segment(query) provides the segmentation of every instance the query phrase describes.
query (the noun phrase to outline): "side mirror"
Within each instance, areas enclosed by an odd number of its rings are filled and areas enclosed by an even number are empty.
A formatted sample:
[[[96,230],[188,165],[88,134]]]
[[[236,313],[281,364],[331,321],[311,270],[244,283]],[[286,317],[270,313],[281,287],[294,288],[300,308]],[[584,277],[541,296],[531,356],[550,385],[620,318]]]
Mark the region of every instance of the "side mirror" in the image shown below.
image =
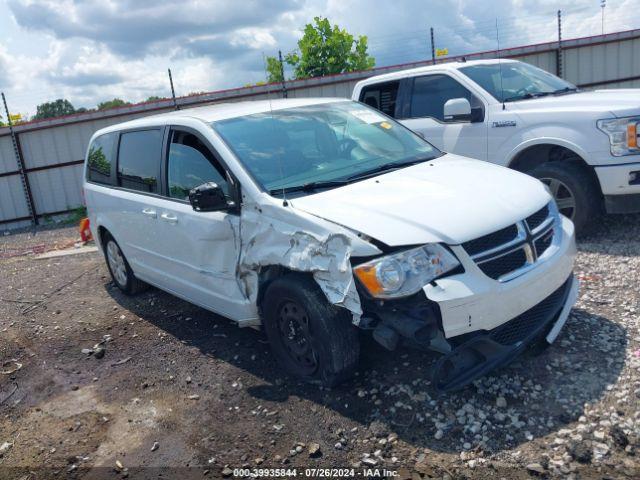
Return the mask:
[[[455,98],[447,101],[444,105],[444,121],[462,121],[471,122],[471,106],[469,101],[465,98]]]
[[[208,182],[190,190],[189,195],[189,201],[195,211],[205,212],[225,210],[234,206],[234,202],[228,201],[221,187],[213,182]]]

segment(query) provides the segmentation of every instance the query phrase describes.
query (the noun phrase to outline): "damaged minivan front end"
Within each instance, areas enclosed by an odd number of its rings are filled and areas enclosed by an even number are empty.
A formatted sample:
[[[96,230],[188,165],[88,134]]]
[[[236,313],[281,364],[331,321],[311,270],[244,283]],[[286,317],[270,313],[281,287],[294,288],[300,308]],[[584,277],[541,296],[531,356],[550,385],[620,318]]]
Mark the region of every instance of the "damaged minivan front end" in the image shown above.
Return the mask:
[[[367,235],[375,236],[377,245],[385,252],[373,258],[350,258],[363,312],[359,326],[372,332],[373,338],[387,349],[394,350],[403,344],[429,349],[443,354],[434,371],[434,386],[443,391],[458,389],[491,370],[509,362],[529,346],[550,344],[555,340],[577,298],[578,284],[572,273],[576,253],[573,224],[559,213],[554,201],[537,181],[502,168],[449,156],[430,163],[395,172],[351,186],[293,200],[293,206],[343,225],[355,225]],[[493,185],[508,184],[511,191],[496,195],[475,184],[478,176],[493,175]],[[375,203],[380,189],[388,194],[388,202]],[[455,178],[451,185],[447,185],[447,178]]]

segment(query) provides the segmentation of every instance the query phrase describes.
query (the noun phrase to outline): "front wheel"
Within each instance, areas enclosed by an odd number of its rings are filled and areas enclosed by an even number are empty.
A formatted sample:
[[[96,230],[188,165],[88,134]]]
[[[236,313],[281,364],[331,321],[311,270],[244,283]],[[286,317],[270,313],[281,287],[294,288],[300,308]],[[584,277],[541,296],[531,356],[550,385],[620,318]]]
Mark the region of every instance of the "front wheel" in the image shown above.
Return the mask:
[[[349,378],[355,371],[359,356],[359,341],[356,328],[352,325],[350,316],[348,311],[329,303],[313,279],[309,276],[295,273],[276,279],[268,286],[262,305],[264,328],[273,352],[279,364],[288,372],[305,381],[331,387]]]
[[[594,224],[594,220],[601,212],[600,191],[592,176],[581,163],[575,160],[563,160],[561,161],[544,163],[535,168],[528,173],[543,182],[548,187],[556,202],[560,213],[572,220],[578,234],[586,234]]]

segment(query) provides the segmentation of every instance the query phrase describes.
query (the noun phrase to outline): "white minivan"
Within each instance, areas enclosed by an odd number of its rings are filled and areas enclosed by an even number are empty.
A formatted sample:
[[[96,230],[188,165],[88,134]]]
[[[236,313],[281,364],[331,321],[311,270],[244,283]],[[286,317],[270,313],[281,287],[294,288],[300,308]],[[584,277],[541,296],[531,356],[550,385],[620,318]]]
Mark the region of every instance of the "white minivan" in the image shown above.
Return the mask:
[[[379,343],[392,351],[403,343],[442,353],[434,371],[434,384],[440,391],[460,388],[493,368],[505,364],[529,346],[550,344],[558,335],[576,298],[578,285],[572,273],[576,250],[573,223],[561,215],[543,183],[517,171],[442,152],[391,118],[367,106],[345,99],[294,99],[214,105],[148,117],[102,129],[93,135],[87,153],[84,188],[92,231],[104,255],[115,285],[132,295],[148,283],[245,326],[263,327],[278,363],[297,377],[331,386],[349,377],[358,364],[360,330],[368,330]]]

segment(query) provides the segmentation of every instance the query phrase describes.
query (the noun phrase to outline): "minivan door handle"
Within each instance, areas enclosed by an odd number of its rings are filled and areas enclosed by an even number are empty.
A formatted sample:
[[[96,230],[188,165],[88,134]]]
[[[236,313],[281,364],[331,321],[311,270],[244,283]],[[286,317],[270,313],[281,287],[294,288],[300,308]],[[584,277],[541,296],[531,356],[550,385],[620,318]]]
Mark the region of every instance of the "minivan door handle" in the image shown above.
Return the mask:
[[[144,208],[142,211],[143,214],[152,218],[157,218],[157,215],[156,210],[155,210],[151,208]]]
[[[165,212],[161,214],[161,218],[166,221],[172,224],[174,224],[178,222],[178,220],[177,216],[171,214],[166,212]]]

